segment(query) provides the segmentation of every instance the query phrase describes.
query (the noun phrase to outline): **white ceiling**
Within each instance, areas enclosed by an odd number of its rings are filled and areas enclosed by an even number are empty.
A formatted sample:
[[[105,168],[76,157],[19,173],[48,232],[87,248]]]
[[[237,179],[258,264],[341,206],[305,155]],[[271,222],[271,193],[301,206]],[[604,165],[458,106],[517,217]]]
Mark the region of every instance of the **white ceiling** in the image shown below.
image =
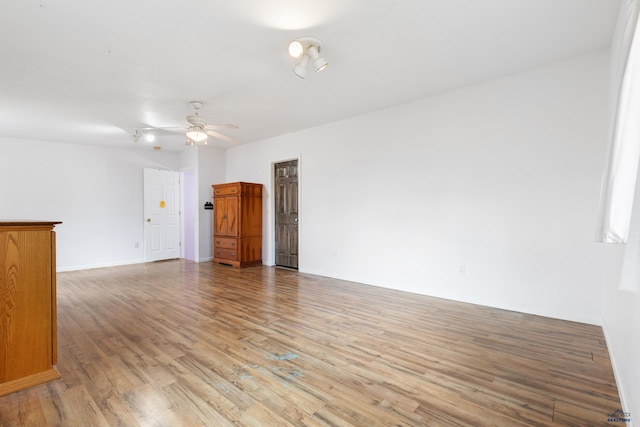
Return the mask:
[[[5,0],[0,3],[0,136],[151,149],[142,142],[133,143],[130,136],[137,127],[184,126],[191,99],[205,102],[201,114],[211,123],[235,123],[240,129],[223,131],[243,144],[388,107],[609,47],[619,7],[619,0],[164,0]],[[330,64],[326,71],[308,74],[304,81],[290,72],[296,61],[287,54],[288,41],[300,36],[315,36],[323,41],[322,53]],[[183,135],[164,135],[154,143],[171,152],[185,148]],[[230,147],[229,142],[211,141],[215,146]]]

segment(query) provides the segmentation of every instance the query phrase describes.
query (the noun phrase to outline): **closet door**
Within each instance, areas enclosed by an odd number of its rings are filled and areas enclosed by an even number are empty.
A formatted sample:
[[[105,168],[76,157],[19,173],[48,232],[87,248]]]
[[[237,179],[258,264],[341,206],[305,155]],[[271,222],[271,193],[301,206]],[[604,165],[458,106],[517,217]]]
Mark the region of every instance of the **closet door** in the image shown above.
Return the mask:
[[[275,265],[298,269],[298,160],[276,163],[274,172],[275,176],[275,240],[276,256]]]

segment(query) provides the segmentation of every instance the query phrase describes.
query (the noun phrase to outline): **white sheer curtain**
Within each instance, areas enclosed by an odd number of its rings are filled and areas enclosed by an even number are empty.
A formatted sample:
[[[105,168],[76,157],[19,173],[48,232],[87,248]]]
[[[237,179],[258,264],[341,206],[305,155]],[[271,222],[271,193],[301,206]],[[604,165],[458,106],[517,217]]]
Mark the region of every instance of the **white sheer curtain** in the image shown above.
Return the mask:
[[[640,92],[639,74],[640,70],[640,35],[637,29],[637,22],[640,0],[622,0],[618,23],[612,46],[612,102],[615,116],[607,168],[603,181],[603,187],[598,235],[598,240],[613,243],[626,243],[628,238],[640,158]]]
[[[622,0],[618,23],[612,46],[612,84],[613,126],[611,144],[603,183],[599,225],[597,235],[599,241],[611,243],[626,243],[620,288],[636,290],[640,289],[640,184],[638,177],[640,158],[640,28],[637,24],[640,7],[640,0]]]

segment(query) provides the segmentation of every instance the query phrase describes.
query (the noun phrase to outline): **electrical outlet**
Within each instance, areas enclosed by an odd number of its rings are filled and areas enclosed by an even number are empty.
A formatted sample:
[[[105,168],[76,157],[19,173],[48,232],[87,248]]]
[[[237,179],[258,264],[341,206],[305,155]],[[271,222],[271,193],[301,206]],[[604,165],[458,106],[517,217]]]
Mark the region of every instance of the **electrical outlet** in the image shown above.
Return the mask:
[[[139,242],[134,242],[134,248],[139,248]]]
[[[466,273],[466,266],[464,265],[460,265],[459,268],[459,274],[461,275],[465,275]]]

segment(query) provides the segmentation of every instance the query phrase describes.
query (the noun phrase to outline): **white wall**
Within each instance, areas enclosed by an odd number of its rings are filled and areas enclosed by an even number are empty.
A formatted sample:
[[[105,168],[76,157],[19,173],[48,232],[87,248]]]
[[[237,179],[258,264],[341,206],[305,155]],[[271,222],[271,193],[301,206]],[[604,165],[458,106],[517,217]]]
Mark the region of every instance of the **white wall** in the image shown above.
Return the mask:
[[[273,264],[271,163],[300,157],[300,271],[475,303],[591,323],[601,324],[601,279],[603,272],[602,248],[593,241],[607,130],[608,52],[599,52],[524,73],[378,112],[227,150],[227,180],[257,181],[266,185],[264,260]]]
[[[207,201],[212,201],[212,190],[211,185],[219,183],[225,182],[225,155],[223,149],[207,146],[193,146],[184,150],[179,153],[181,170],[193,170],[195,174],[196,188],[194,189],[196,196],[195,204],[196,220],[196,228],[198,231],[196,237],[196,261],[207,261],[212,259],[212,224],[213,219],[211,210],[204,210],[204,203]]]
[[[102,147],[39,141],[0,139],[0,219],[25,219],[58,220],[64,223],[57,226],[57,263],[58,271],[143,262],[143,167],[177,170],[178,157],[175,153],[114,149]],[[139,248],[134,247],[135,242],[139,242]]]
[[[212,246],[213,224],[213,210],[203,210],[204,203],[208,201],[212,202],[212,184],[225,183],[225,176],[226,172],[225,163],[225,155],[223,149],[208,147],[197,147],[198,151],[198,167],[197,171],[198,189],[199,200],[198,204],[199,220],[199,250],[198,261],[205,261],[211,260],[213,256]]]
[[[197,262],[199,249],[199,223],[198,196],[197,167],[197,149],[190,147],[194,149],[182,150],[179,154],[179,163],[181,175],[181,216],[182,220],[181,229],[181,257]]]
[[[605,286],[603,294],[604,315],[604,329],[608,346],[609,346],[619,391],[625,411],[630,412],[632,420],[636,419],[636,425],[640,408],[640,346],[640,297],[640,293],[627,290],[622,290],[618,288],[622,263],[624,245],[602,244],[606,251],[604,256],[606,269],[604,276]]]

